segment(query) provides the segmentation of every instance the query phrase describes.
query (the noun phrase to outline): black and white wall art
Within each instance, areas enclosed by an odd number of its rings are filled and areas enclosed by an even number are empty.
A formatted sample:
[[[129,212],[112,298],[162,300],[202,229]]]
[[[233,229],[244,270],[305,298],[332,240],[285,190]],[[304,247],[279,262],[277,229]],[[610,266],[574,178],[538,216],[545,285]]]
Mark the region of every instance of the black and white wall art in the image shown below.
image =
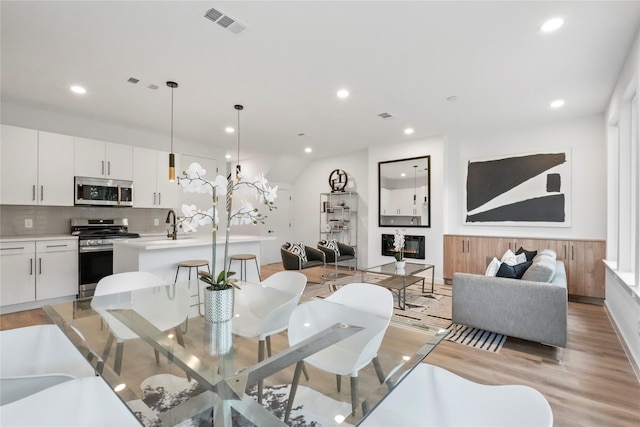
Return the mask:
[[[502,225],[571,227],[571,150],[558,150],[558,151],[489,159],[471,160],[466,161],[465,224],[490,225]]]

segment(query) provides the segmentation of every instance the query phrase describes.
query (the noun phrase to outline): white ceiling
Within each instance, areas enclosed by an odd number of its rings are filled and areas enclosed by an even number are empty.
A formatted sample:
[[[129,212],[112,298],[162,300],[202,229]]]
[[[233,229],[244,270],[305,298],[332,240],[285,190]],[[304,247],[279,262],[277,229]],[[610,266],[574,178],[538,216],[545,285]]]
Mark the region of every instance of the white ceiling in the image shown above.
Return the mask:
[[[312,147],[316,157],[449,133],[490,130],[498,127],[530,125],[603,112],[618,74],[640,24],[640,2],[571,2],[285,1],[1,1],[1,74],[2,100],[127,126],[169,133],[171,92],[164,82],[172,79],[181,85],[174,91],[175,137],[223,147],[234,153],[237,136],[224,133],[225,126],[236,126],[235,103],[246,106],[240,118],[243,158],[263,152],[301,154],[304,147]],[[211,6],[248,26],[238,36],[203,16]],[[547,18],[562,16],[566,24],[554,34],[542,34],[538,28]],[[85,85],[89,93],[80,97],[68,91],[71,84]],[[566,99],[566,106],[555,111],[548,104],[556,98]],[[342,87],[351,90],[350,98],[338,99],[335,92]],[[413,135],[402,134],[407,125],[416,129]],[[383,111],[395,116],[390,120],[377,117]],[[126,81],[130,76],[141,80],[136,86]],[[158,149],[168,149],[168,140],[159,142]],[[458,102],[447,102],[448,96],[459,96]],[[157,90],[147,89],[148,83],[160,86]]]

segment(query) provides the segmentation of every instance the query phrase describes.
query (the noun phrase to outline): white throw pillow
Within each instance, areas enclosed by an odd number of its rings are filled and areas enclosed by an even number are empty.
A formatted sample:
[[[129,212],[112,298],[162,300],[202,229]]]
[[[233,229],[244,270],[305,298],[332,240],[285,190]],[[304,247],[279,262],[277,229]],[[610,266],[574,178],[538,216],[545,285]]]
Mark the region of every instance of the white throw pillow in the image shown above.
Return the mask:
[[[298,243],[289,243],[287,250],[297,255],[301,260],[301,262],[307,262],[308,260],[306,254],[305,245],[302,241]]]
[[[510,266],[514,266],[514,265],[518,264],[517,257],[510,249],[505,252],[505,253],[501,259],[501,263],[502,262]],[[525,259],[526,261],[526,256]]]
[[[495,257],[494,257],[489,264],[486,270],[485,276],[493,276],[495,277],[500,267],[501,263],[502,262]]]
[[[526,255],[525,253],[521,253],[521,254],[516,255],[516,265],[526,262],[527,262]]]

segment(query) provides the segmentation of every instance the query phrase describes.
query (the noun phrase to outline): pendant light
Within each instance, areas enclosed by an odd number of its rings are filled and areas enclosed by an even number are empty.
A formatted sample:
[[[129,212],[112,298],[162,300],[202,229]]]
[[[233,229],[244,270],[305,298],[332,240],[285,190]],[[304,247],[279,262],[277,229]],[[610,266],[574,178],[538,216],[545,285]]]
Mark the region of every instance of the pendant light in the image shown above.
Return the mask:
[[[424,201],[423,206],[426,207],[427,205],[427,200],[428,182],[428,174],[427,176],[428,169],[426,168],[424,169],[425,173],[425,186]]]
[[[419,166],[415,165],[414,166],[414,189],[413,200],[413,204],[415,207],[417,200],[417,167]]]
[[[240,159],[240,111],[244,109],[243,105],[236,104],[233,109],[237,110],[237,156],[236,175],[236,179],[240,179],[241,172]]]
[[[178,83],[171,81],[167,81],[166,85],[171,88],[171,150],[169,156],[169,181],[174,182],[176,178],[175,171],[175,155],[173,152],[173,121],[174,117],[173,108],[173,93],[174,89],[178,87]]]

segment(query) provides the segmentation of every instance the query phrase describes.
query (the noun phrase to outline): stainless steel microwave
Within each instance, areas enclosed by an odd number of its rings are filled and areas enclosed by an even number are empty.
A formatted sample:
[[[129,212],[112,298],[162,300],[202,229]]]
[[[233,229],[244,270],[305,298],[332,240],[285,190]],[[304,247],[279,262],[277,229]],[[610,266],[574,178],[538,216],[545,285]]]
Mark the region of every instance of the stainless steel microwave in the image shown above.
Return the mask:
[[[129,181],[108,179],[84,177],[75,177],[75,205],[132,207],[133,205],[133,182]]]

